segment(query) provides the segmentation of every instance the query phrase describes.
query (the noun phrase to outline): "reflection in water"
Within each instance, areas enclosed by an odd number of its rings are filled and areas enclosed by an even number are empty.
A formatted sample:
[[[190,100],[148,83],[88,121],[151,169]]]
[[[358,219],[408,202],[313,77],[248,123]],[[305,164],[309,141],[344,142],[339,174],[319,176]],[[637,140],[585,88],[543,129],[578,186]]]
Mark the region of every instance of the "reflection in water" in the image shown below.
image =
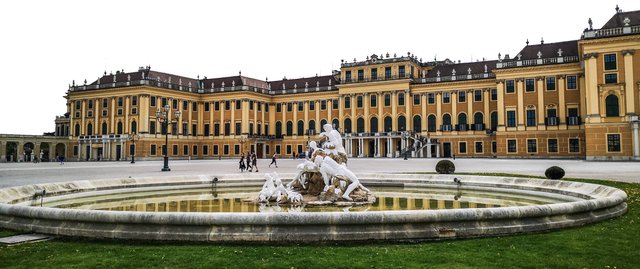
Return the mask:
[[[428,210],[519,206],[554,203],[559,201],[547,197],[527,196],[503,193],[486,193],[475,191],[462,192],[458,189],[394,188],[389,187],[372,189],[377,196],[376,202],[367,206],[343,207],[320,207],[258,204],[248,200],[254,197],[258,190],[252,189],[227,189],[217,188],[126,193],[78,198],[71,200],[53,201],[44,204],[49,207],[118,211],[167,212],[319,212],[402,210]]]

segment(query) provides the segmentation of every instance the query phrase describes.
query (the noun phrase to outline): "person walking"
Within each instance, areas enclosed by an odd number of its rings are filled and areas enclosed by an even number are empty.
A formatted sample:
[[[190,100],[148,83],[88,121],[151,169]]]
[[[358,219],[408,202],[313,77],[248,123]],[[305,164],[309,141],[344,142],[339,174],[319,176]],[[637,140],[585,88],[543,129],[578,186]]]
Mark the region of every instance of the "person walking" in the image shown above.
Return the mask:
[[[251,154],[248,152],[247,151],[246,158],[246,164],[247,168],[246,169],[250,172],[252,172],[253,168],[252,170],[251,161]]]
[[[244,153],[242,153],[241,156],[239,163],[239,166],[240,172],[244,172],[245,168],[246,169],[244,161]]]
[[[258,171],[257,162],[257,156],[255,152],[252,152],[252,167],[253,167],[257,170],[254,172],[260,172]]]
[[[275,165],[276,169],[278,167],[277,164],[276,160],[277,156],[277,153],[274,153],[272,156],[272,161],[269,166],[270,167],[272,166],[270,165]]]

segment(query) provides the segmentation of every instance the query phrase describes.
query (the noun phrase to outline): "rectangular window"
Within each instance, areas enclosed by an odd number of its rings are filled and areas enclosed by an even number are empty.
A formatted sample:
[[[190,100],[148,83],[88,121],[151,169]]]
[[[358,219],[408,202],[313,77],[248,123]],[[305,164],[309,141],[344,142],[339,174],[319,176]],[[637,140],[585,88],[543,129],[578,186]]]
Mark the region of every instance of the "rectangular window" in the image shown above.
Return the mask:
[[[464,91],[459,91],[458,94],[458,102],[462,103],[465,102],[466,102],[466,92]]]
[[[87,113],[87,117],[93,117],[93,113],[92,112],[94,111],[88,111]]]
[[[157,155],[157,147],[154,143],[153,145],[151,145],[150,151],[150,155],[154,156]]]
[[[364,79],[364,70],[360,69],[359,71],[358,69],[358,81],[363,81]]]
[[[385,94],[384,97],[384,105],[387,107],[391,105],[391,95],[389,94]]]
[[[117,101],[118,107],[122,107],[123,105],[123,98],[121,97],[119,97]]]
[[[607,144],[608,152],[619,152],[621,151],[621,147],[620,134],[607,134]]]
[[[315,110],[315,101],[309,101],[309,110],[311,111]]]
[[[615,70],[617,69],[617,65],[616,54],[605,54],[604,57],[604,69],[607,70]]]
[[[203,155],[206,156],[209,154],[209,146],[207,145],[203,145]]]
[[[345,97],[344,100],[344,106],[346,109],[350,108],[350,97]]]
[[[217,145],[213,145],[213,155],[219,155],[219,146]]]
[[[102,110],[102,116],[105,117],[107,116],[108,112],[108,111],[109,110],[106,109]]]
[[[178,145],[173,145],[172,148],[172,155],[178,155]]]
[[[549,139],[547,140],[548,144],[548,152],[551,153],[557,153],[558,151],[558,140],[556,139]]]
[[[287,102],[287,112],[292,112],[293,110],[293,105],[290,101],[288,104]]]
[[[182,103],[182,109],[184,110],[188,110],[188,101],[184,100]]]
[[[546,90],[549,91],[555,91],[556,89],[556,78],[554,77],[547,77],[546,80]]]
[[[88,109],[93,109],[93,104],[94,104],[93,100],[88,100]]]
[[[527,152],[530,153],[536,153],[537,151],[537,140],[533,139],[527,139]]]
[[[297,103],[297,111],[300,112],[304,111],[304,102],[301,101]]]
[[[215,123],[214,126],[214,136],[219,136],[220,134],[220,125],[219,123]]]
[[[605,84],[614,84],[618,83],[617,76],[617,74],[615,73],[604,74],[605,82]]]
[[[286,145],[286,154],[288,155],[292,154],[292,149],[291,145]]]
[[[209,102],[205,102],[204,105],[204,110],[207,112],[211,111],[210,110],[210,104]]]
[[[346,71],[345,74],[345,80],[346,82],[350,82],[351,80],[351,71]]]
[[[137,106],[137,96],[132,96],[132,106]]]
[[[235,125],[235,135],[241,135],[241,122],[236,122]]]
[[[230,106],[231,108],[230,101],[225,101],[225,110],[230,110],[231,109]]]
[[[507,127],[516,127],[516,111],[514,110],[509,110],[511,111],[507,111]]]
[[[134,106],[131,110],[131,114],[133,115],[137,115],[137,108],[135,107]]]
[[[398,105],[400,106],[404,106],[405,104],[405,94],[403,93],[399,93],[398,96]]]
[[[497,89],[491,89],[491,101],[497,101],[498,97],[497,93]]]
[[[235,109],[240,109],[242,108],[242,104],[240,100],[236,100],[235,103]]]
[[[569,152],[572,153],[576,153],[580,152],[580,146],[579,139],[577,138],[570,138],[569,141]]]
[[[280,154],[281,152],[281,146],[280,145],[276,145],[275,149],[275,153]]]
[[[214,104],[214,111],[219,111],[220,109],[220,103],[219,101],[215,101]]]
[[[482,90],[475,90],[474,93],[474,102],[481,102],[482,100]]]
[[[106,98],[104,98],[102,102],[102,106],[103,108],[107,108],[108,106],[108,99]],[[155,106],[155,101],[154,101],[152,106]],[[151,97],[154,98],[155,100],[155,97]]]
[[[254,104],[253,100],[250,100],[249,103],[249,110],[253,110],[254,108]]]
[[[459,153],[462,154],[466,154],[467,152],[467,146],[466,142],[459,142]]]
[[[530,109],[526,111],[526,123],[528,127],[536,126],[536,110]]]
[[[483,143],[482,141],[479,141],[475,142],[475,153],[483,153]]]
[[[517,140],[513,139],[509,139],[508,141],[507,139],[507,152],[510,153],[516,153],[517,151]]]
[[[376,107],[377,105],[377,95],[373,94],[371,95],[370,96],[370,107]]]
[[[443,103],[450,103],[450,92],[443,92]]]
[[[175,110],[179,109],[178,108],[178,100],[174,99],[172,101],[172,108]]]
[[[413,104],[416,105],[420,105],[420,103],[421,95],[417,94],[414,94],[413,97]]]
[[[427,96],[428,104],[434,104],[435,102],[435,94],[433,93],[428,93]]]
[[[256,104],[258,112],[261,112],[262,110],[262,106],[263,104],[259,102],[256,103]]]
[[[336,100],[331,100],[332,106],[333,109],[335,110],[339,109],[338,104],[339,106],[339,102]]]
[[[377,80],[377,68],[372,68],[371,71],[371,79],[373,80]]]
[[[210,125],[208,124],[204,124],[204,136],[209,136],[210,134]]]
[[[572,90],[577,89],[577,77],[575,76],[566,76],[567,89]]]
[[[156,96],[151,96],[150,101],[150,105],[152,106],[156,106]]]
[[[223,154],[225,155],[229,155],[229,145],[224,145],[223,148]]]
[[[525,91],[527,92],[531,92],[535,91],[535,80],[533,79],[526,79],[525,82]]]
[[[193,145],[192,150],[192,154],[195,156],[199,155],[198,154],[198,147],[197,145]]]
[[[165,97],[163,98],[162,99],[162,107],[165,107],[166,106],[168,101],[166,97]]]
[[[240,154],[240,145],[234,145],[234,154],[236,155]]]
[[[320,105],[321,103],[321,110],[326,110],[327,108],[327,101],[325,100],[321,100]],[[315,103],[314,101],[313,103]]]
[[[150,121],[149,124],[149,133],[152,134],[156,134],[156,122],[154,121]]]
[[[399,66],[399,76],[400,78],[404,78],[405,76],[405,66]]]
[[[77,145],[75,146],[73,146],[73,155],[76,156],[78,155],[78,151],[79,149]]]
[[[362,108],[363,106],[363,96],[361,95],[359,95],[355,98],[357,98],[357,108]]]
[[[278,113],[282,112],[282,104],[278,103],[277,105],[276,103],[276,112]]]
[[[391,71],[391,67],[385,67],[385,79],[390,79],[391,77],[392,72]]]
[[[515,81],[513,80],[507,80],[506,83],[506,93],[514,93],[515,91]]]
[[[123,115],[123,109],[121,108],[120,107],[117,111],[117,113],[119,116]]]
[[[183,155],[189,155],[189,149],[188,145],[183,145]]]

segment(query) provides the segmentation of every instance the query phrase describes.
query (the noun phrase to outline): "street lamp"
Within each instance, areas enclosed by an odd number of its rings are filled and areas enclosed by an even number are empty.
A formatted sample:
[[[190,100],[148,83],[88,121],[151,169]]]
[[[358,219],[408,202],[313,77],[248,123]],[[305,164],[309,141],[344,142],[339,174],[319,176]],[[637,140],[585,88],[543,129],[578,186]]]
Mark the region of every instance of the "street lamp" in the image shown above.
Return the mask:
[[[132,145],[132,147],[130,147],[131,154],[131,164],[135,164],[135,156],[136,146],[135,142],[140,140],[140,135],[135,133],[131,133],[128,139],[131,141]],[[132,149],[134,150],[131,150]]]
[[[170,107],[167,103],[162,109],[159,108],[156,112],[156,120],[161,122],[163,131],[165,132],[165,144],[163,149],[164,151],[164,165],[161,171],[171,171],[168,165],[168,126],[169,122],[177,122],[177,121],[181,114],[181,112],[177,110],[174,113],[174,118],[170,120]]]

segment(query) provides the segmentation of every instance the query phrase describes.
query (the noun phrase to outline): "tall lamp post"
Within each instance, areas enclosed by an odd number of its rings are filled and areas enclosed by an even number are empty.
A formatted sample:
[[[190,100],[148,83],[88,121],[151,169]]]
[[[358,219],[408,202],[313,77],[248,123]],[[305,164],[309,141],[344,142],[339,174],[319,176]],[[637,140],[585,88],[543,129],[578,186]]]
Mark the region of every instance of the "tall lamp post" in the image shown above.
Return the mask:
[[[164,152],[164,165],[161,171],[171,171],[168,165],[168,126],[169,122],[176,122],[182,113],[178,109],[174,113],[174,118],[169,120],[170,114],[170,107],[167,103],[163,108],[156,111],[156,120],[161,122],[162,126],[162,130],[164,130],[165,134],[165,142],[163,150]]]
[[[132,155],[131,156],[131,164],[135,164],[135,153],[137,149],[136,146],[136,141],[139,141],[140,137],[140,135],[136,133],[131,133],[128,139],[131,141],[132,145],[133,146],[129,148],[134,150],[130,150]]]

